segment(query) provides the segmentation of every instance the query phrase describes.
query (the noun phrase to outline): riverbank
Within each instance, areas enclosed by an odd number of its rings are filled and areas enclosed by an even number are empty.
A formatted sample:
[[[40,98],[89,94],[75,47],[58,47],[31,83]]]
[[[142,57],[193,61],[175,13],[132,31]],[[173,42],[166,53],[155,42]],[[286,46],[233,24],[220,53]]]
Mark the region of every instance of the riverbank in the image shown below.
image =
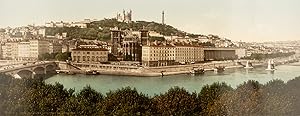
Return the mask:
[[[169,88],[176,86],[183,87],[187,89],[191,93],[196,91],[200,88],[208,84],[211,84],[215,82],[226,82],[234,88],[242,84],[246,81],[251,80],[255,80],[263,84],[267,83],[271,80],[282,80],[286,82],[300,75],[300,62],[294,63],[276,66],[277,70],[272,73],[271,71],[266,71],[266,66],[259,66],[252,69],[237,68],[227,69],[222,73],[218,74],[212,71],[208,71],[203,74],[199,75],[179,74],[171,75],[162,77],[160,76],[155,77],[151,77],[115,75],[108,75],[103,74],[99,75],[90,75],[80,74],[72,75],[62,74],[58,74],[46,80],[47,83],[56,84],[54,83],[58,82],[64,85],[68,88],[74,88],[78,91],[87,85],[89,85],[94,88],[97,88],[97,91],[105,92],[109,92],[111,90],[116,90],[125,87],[129,86],[149,95],[153,95],[162,93],[168,91]]]
[[[213,61],[208,63],[204,63],[185,65],[161,66],[163,67],[150,67],[124,66],[110,65],[110,67],[108,66],[99,65],[99,64],[86,67],[80,67],[81,70],[75,69],[70,69],[58,70],[62,73],[75,74],[89,74],[87,73],[94,70],[95,74],[106,75],[129,76],[144,77],[159,77],[172,75],[185,74],[189,74],[192,69],[197,68],[202,68],[206,71],[214,71],[217,66],[225,67],[225,69],[236,68],[243,68],[244,66],[240,64],[246,64],[247,61],[251,62],[253,65],[253,67],[267,66],[267,62],[268,60],[259,61],[255,60],[237,60],[239,61]],[[277,65],[287,64],[288,63],[295,62],[298,60],[286,58],[277,58],[279,59],[275,59]],[[105,68],[98,68],[100,67],[107,67]]]

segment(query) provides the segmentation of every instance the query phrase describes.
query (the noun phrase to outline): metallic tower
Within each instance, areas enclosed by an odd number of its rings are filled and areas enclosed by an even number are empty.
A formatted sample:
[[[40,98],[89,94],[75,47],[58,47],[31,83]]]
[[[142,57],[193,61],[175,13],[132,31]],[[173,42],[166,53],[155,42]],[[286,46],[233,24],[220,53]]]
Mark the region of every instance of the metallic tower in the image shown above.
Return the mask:
[[[164,16],[165,14],[163,10],[162,12],[162,23],[164,26],[165,22],[164,21],[166,20],[164,18],[166,17]]]

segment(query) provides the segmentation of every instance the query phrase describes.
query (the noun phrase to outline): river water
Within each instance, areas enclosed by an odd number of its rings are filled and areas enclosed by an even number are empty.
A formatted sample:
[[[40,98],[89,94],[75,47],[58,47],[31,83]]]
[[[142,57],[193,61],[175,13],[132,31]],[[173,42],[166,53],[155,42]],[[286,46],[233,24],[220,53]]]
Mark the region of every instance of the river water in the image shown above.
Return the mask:
[[[162,77],[138,77],[122,76],[100,75],[69,75],[61,74],[55,75],[45,80],[46,83],[50,83],[52,84],[56,82],[63,84],[65,88],[73,88],[77,91],[79,91],[85,86],[90,85],[94,89],[102,93],[106,93],[111,90],[115,90],[120,88],[129,86],[132,88],[136,88],[138,92],[141,92],[150,96],[157,94],[163,93],[172,87],[177,86],[182,87],[191,92],[200,92],[202,87],[207,84],[211,84],[215,82],[225,82],[234,88],[248,80],[256,80],[262,84],[274,79],[280,79],[286,82],[300,75],[300,62],[297,63],[282,65],[276,67],[277,70],[273,72],[267,71],[265,70],[266,66],[264,67],[257,67],[253,69],[246,69],[242,68],[234,69],[226,69],[222,74],[218,74],[214,72],[205,72],[205,75],[194,76],[186,74],[178,75],[174,75]]]

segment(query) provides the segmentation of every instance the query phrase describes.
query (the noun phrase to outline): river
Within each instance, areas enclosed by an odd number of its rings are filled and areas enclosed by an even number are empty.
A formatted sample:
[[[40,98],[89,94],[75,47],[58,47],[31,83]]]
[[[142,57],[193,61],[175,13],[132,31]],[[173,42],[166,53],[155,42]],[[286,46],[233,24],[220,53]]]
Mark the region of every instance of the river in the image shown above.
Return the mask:
[[[300,75],[300,62],[296,63],[277,66],[275,71],[273,73],[264,69],[267,67],[257,67],[253,69],[246,69],[242,68],[234,69],[227,69],[221,74],[217,74],[214,72],[207,72],[203,75],[195,76],[185,74],[179,75],[174,75],[162,77],[138,77],[122,76],[100,75],[69,75],[61,74],[55,75],[44,81],[51,84],[58,82],[63,84],[65,88],[74,88],[77,92],[81,90],[84,86],[90,85],[94,89],[102,93],[106,93],[111,90],[115,90],[120,88],[129,86],[133,88],[136,88],[138,92],[141,92],[150,96],[157,94],[163,93],[172,87],[176,86],[183,87],[187,90],[191,92],[200,92],[202,87],[207,84],[211,84],[215,82],[225,82],[234,88],[248,80],[255,80],[263,84],[269,81],[274,79],[278,79],[282,80],[286,82]]]

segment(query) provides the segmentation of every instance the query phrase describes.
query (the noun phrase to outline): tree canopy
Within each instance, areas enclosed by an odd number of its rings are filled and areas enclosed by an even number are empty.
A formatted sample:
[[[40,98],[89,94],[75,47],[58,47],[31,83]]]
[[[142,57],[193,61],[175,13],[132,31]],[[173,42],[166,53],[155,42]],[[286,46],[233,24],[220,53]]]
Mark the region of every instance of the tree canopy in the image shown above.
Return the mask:
[[[58,83],[52,84],[46,84],[43,80],[37,79],[15,79],[9,76],[0,73],[0,115],[181,115],[264,115],[294,115],[299,114],[300,93],[298,89],[300,81],[300,77],[298,77],[285,83],[280,80],[273,80],[263,85],[253,80],[248,81],[240,85],[234,89],[225,83],[212,83],[214,84],[204,86],[199,93],[191,93],[184,89],[185,88],[175,87],[171,88],[165,93],[151,97],[138,92],[136,89],[128,87],[109,92],[104,95],[89,86],[87,86],[78,92],[73,89],[65,89],[64,86]]]

